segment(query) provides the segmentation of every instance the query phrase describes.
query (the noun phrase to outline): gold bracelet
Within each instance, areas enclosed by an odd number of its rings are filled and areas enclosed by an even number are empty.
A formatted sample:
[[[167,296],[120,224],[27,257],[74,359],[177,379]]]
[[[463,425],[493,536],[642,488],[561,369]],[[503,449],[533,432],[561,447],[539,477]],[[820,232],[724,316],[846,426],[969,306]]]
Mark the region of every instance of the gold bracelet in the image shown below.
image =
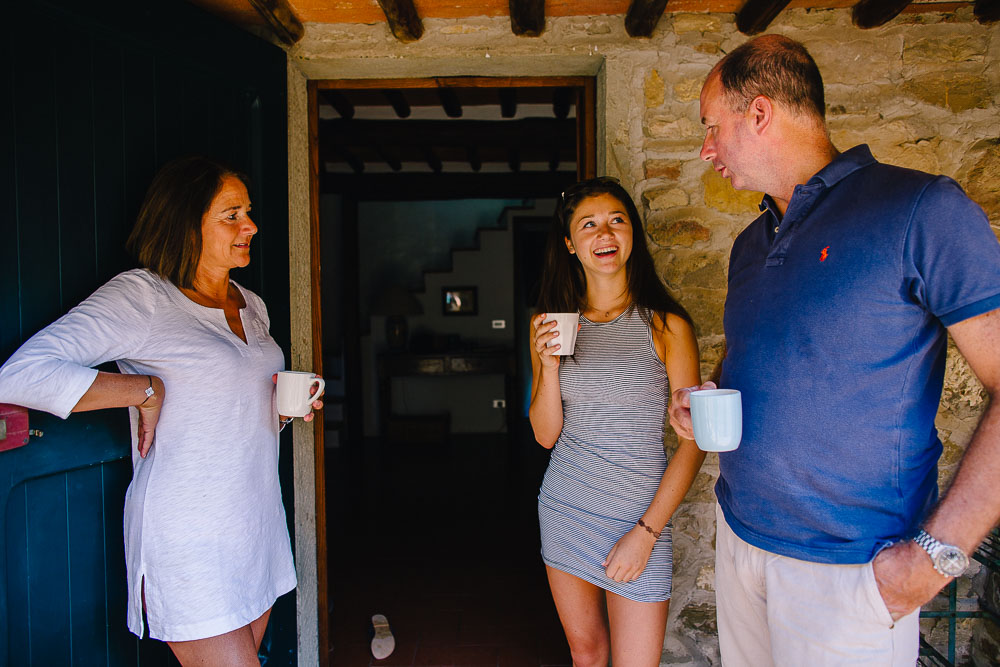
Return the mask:
[[[637,522],[638,526],[643,528],[647,531],[655,537],[653,538],[659,539],[662,531],[657,531],[653,529],[648,525],[640,518]]]

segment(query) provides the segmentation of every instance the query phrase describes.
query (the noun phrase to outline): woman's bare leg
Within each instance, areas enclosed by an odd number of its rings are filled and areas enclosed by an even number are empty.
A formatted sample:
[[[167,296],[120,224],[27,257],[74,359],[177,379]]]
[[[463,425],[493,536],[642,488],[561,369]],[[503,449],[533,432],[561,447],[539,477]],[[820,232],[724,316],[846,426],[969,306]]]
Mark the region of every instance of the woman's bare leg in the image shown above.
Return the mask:
[[[546,566],[547,574],[552,594],[570,649],[574,667],[607,667],[610,647],[608,627],[604,609],[604,590],[577,577],[553,568]]]
[[[655,667],[659,665],[664,642],[665,630],[669,606],[669,600],[661,602],[636,602],[607,591],[607,604],[611,638],[612,664],[616,667]]]
[[[270,608],[259,618],[247,625],[224,634],[199,640],[171,642],[167,642],[176,657],[183,667],[259,667],[258,650],[270,612]]]

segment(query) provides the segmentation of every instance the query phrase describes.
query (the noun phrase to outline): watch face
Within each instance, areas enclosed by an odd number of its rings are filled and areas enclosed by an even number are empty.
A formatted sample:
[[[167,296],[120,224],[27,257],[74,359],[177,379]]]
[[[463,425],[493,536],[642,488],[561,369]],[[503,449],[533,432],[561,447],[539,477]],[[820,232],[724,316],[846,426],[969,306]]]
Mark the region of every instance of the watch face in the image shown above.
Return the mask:
[[[944,549],[937,555],[936,562],[936,566],[939,571],[949,576],[957,577],[963,573],[969,564],[969,559],[960,549],[949,547]]]

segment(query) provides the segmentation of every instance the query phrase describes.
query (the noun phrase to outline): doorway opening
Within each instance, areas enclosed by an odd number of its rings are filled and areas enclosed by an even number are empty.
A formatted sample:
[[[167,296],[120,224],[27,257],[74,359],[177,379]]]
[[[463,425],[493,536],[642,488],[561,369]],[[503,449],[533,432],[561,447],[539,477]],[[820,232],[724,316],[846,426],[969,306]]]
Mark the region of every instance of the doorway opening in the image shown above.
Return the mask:
[[[326,422],[316,461],[325,460],[326,513],[329,629],[331,665],[479,663],[569,664],[569,656],[547,586],[539,552],[535,500],[548,455],[535,443],[525,415],[530,376],[526,337],[540,273],[541,250],[557,196],[570,183],[596,174],[595,81],[592,77],[458,78],[312,81],[313,234],[321,297],[314,300],[314,350],[320,350],[327,387]],[[387,661],[372,661],[366,625],[374,613],[386,614],[396,636],[396,651]]]

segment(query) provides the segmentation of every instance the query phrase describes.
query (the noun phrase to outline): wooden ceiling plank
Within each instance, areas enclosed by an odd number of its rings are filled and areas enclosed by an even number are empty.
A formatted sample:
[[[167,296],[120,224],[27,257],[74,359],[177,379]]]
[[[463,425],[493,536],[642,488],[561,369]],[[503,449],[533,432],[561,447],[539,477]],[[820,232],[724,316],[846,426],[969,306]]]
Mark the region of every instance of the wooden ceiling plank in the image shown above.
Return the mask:
[[[320,177],[320,189],[322,193],[348,193],[358,201],[372,201],[451,200],[456,199],[479,198],[486,199],[520,197],[552,198],[577,180],[574,171],[552,172],[543,171],[531,172],[525,171],[517,174],[488,172],[476,173],[451,173],[439,174],[427,173],[367,174],[360,176],[341,173],[328,173]]]
[[[421,78],[349,79],[325,80],[316,81],[317,89],[354,89],[361,90],[390,88],[403,90],[408,89],[452,87],[457,88],[540,88],[565,86],[582,87],[590,77],[582,76],[553,76],[551,77],[443,77]]]
[[[575,146],[575,123],[569,120],[563,121],[540,118],[529,118],[515,121],[443,120],[418,120],[398,121],[322,119],[318,122],[322,150],[334,150],[338,147],[346,147],[357,151],[376,144],[394,147],[397,151],[407,146],[423,146],[431,136],[439,147],[449,146],[463,148],[473,144],[483,151],[489,146],[536,145],[548,146],[554,143],[571,147]]]
[[[545,0],[509,0],[509,8],[512,33],[519,36],[537,37],[544,31],[545,23]]]
[[[667,5],[667,0],[631,0],[625,18],[625,24],[626,32],[632,37],[638,37],[647,38],[651,36]]]
[[[447,87],[443,87],[438,90],[439,99],[446,115],[450,118],[460,118],[463,113],[462,106],[455,91]]]
[[[855,26],[864,29],[868,29],[878,27],[892,20],[909,5],[911,0],[860,0],[852,7],[852,20]]]
[[[512,118],[516,115],[517,109],[517,100],[516,89],[510,88],[498,90],[500,101],[501,113],[501,117],[506,118]]]
[[[388,89],[384,91],[385,97],[394,110],[398,118],[408,118],[411,112],[411,108],[404,94],[400,90]]]
[[[980,24],[985,24],[1000,21],[1000,0],[976,0],[974,7],[974,15]]]
[[[254,9],[258,12],[268,25],[275,36],[284,44],[291,46],[300,41],[304,34],[304,29],[302,24],[296,16],[286,0],[249,0]]]
[[[319,90],[319,97],[326,103],[333,107],[336,112],[344,119],[349,120],[353,118],[355,110],[353,104],[342,94],[333,90]]]
[[[376,0],[384,13],[392,33],[398,40],[405,43],[417,41],[422,36],[424,28],[420,17],[415,7],[413,0]]]
[[[763,32],[788,4],[791,0],[747,0],[736,16],[737,27],[742,34],[753,35]]]

